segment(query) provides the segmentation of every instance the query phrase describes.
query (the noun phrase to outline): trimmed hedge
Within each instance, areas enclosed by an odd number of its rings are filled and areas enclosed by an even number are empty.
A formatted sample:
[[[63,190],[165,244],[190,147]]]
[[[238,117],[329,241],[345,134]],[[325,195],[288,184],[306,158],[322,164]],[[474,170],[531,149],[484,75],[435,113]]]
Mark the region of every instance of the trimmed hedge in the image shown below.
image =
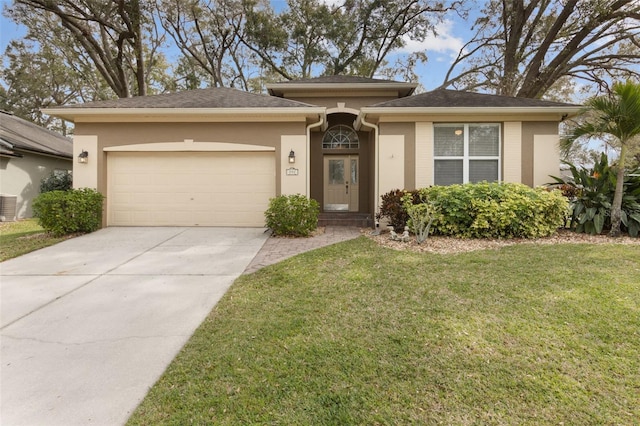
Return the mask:
[[[95,231],[101,227],[104,195],[92,189],[85,188],[83,189],[73,189],[66,191],[52,191],[43,193],[36,197],[33,204],[34,215],[39,219],[39,224],[48,232],[56,236],[61,236],[74,233],[86,233]]]
[[[380,213],[379,217],[387,217],[394,228],[403,229],[405,225],[411,225],[407,211],[407,206],[413,204],[427,203],[433,207],[428,215],[433,216],[430,232],[434,234],[467,238],[534,238],[552,235],[564,224],[569,211],[569,205],[561,191],[542,188],[531,188],[523,184],[482,182],[480,183],[445,186],[435,186],[414,191],[393,190],[382,196],[385,215]],[[402,193],[409,204],[402,203]]]
[[[317,228],[319,212],[319,205],[317,201],[297,193],[296,195],[284,195],[270,199],[269,207],[265,213],[266,227],[270,228],[275,235],[300,236],[308,236]]]
[[[481,183],[445,186],[436,186],[419,190],[421,195],[439,207],[432,226],[432,233],[467,238],[534,238],[552,235],[563,225],[568,211],[568,203],[560,191],[543,188],[531,188],[523,184],[482,182]]]

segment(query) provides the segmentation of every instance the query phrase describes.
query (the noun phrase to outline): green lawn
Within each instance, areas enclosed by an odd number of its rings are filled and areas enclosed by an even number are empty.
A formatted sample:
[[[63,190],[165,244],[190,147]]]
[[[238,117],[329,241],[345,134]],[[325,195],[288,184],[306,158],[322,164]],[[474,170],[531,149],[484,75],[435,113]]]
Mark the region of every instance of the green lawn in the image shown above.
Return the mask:
[[[64,237],[55,238],[46,233],[38,224],[37,219],[27,219],[14,222],[8,222],[0,223],[0,262],[5,260],[10,259],[35,250],[55,244],[68,238]]]
[[[393,425],[404,424],[633,425],[640,417],[640,245],[523,245],[456,255],[420,254],[383,249],[365,237],[307,253],[238,279],[154,387],[131,418],[129,424],[164,424]]]

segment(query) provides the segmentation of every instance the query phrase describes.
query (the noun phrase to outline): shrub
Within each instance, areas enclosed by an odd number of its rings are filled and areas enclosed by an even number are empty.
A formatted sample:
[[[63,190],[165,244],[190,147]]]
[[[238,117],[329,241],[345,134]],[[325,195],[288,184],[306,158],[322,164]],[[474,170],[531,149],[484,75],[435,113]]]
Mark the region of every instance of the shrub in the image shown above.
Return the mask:
[[[607,156],[603,153],[598,161],[590,169],[583,167],[579,169],[571,163],[567,163],[572,177],[564,178],[551,176],[555,180],[554,184],[559,186],[571,204],[569,228],[576,231],[592,234],[599,234],[611,227],[610,211],[613,200],[617,178],[616,168],[609,165]],[[625,175],[624,190],[622,204],[622,222],[621,231],[626,232],[631,236],[637,237],[640,231],[640,169]]]
[[[270,199],[269,207],[265,213],[266,226],[272,230],[275,235],[302,236],[309,236],[317,227],[319,211],[319,205],[317,201],[297,193],[296,195],[284,195]]]
[[[53,172],[48,176],[42,179],[40,185],[40,192],[42,193],[54,191],[66,191],[72,189],[72,173],[66,172]]]
[[[420,195],[435,204],[438,208],[432,227],[434,233],[459,237],[486,238],[533,238],[551,235],[563,224],[567,211],[568,203],[559,190],[548,191],[544,188],[531,188],[522,184],[481,182],[483,183],[445,186],[436,186],[420,190]]]
[[[102,210],[103,198],[102,194],[92,189],[86,188],[82,189],[74,189],[67,191],[52,191],[43,193],[35,198],[33,206],[34,213],[43,228],[55,236],[60,236],[75,233],[83,233],[92,232],[100,228],[102,219]]]
[[[428,238],[432,224],[436,216],[439,212],[439,208],[433,201],[426,199],[418,195],[419,201],[416,205],[415,201],[416,197],[408,191],[402,199],[403,203],[409,217],[408,226],[411,231],[415,234],[417,243],[420,244]]]
[[[395,232],[402,232],[404,229],[410,218],[405,206],[403,199],[407,193],[413,198],[413,203],[415,204],[419,202],[419,198],[418,191],[408,191],[397,189],[395,189],[381,196],[381,201],[380,210],[376,217],[379,220],[386,218],[390,226],[394,228]]]

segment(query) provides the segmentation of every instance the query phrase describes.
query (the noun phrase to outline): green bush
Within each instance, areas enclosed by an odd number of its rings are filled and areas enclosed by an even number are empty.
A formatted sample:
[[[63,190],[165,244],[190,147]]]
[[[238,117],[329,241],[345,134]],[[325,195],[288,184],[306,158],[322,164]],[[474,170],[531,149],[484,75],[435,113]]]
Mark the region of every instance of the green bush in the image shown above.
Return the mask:
[[[563,225],[567,212],[568,204],[560,191],[549,191],[544,188],[531,188],[522,184],[481,182],[483,183],[445,186],[436,186],[420,190],[421,197],[430,201],[438,208],[432,226],[432,232],[436,234],[470,238],[533,238],[551,235]]]
[[[284,195],[270,199],[269,207],[265,213],[266,226],[272,230],[275,235],[302,236],[309,236],[317,227],[319,211],[319,205],[317,201],[297,193],[296,195]]]
[[[59,172],[53,172],[48,176],[42,179],[40,185],[40,192],[42,193],[54,191],[58,190],[61,191],[66,191],[72,189],[72,174],[66,171],[61,173]]]
[[[102,219],[103,195],[95,190],[85,188],[83,189],[74,189],[67,191],[51,191],[40,194],[34,201],[33,208],[35,216],[39,219],[39,223],[46,231],[52,233],[55,237],[75,233],[83,233],[92,232],[100,228]]]
[[[579,168],[570,163],[566,163],[572,176],[565,178],[551,176],[555,180],[554,184],[560,188],[571,203],[570,229],[580,232],[592,234],[599,234],[611,227],[610,211],[614,196],[617,179],[617,173],[616,168],[609,165],[608,157],[603,153],[598,161],[589,169],[583,167]],[[640,232],[640,168],[625,175],[623,200],[622,201],[622,223],[621,230],[636,238]]]

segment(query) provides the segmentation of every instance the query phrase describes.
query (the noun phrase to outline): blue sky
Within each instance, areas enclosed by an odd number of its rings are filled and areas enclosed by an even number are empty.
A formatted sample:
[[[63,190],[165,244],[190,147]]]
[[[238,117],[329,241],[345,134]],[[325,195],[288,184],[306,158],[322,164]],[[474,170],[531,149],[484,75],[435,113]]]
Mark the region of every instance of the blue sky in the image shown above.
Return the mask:
[[[470,24],[462,20],[456,14],[451,14],[437,27],[438,37],[429,36],[424,42],[409,41],[405,49],[406,52],[419,51],[426,51],[428,58],[427,64],[418,68],[419,81],[427,91],[440,85],[453,59],[466,39],[470,36]],[[10,20],[1,15],[0,20],[0,54],[4,54],[5,49],[10,40],[23,37],[25,33],[24,28],[16,25]],[[11,4],[12,0],[0,0],[1,9]],[[285,4],[284,0],[271,0],[275,7]],[[323,0],[329,4],[340,0]]]

